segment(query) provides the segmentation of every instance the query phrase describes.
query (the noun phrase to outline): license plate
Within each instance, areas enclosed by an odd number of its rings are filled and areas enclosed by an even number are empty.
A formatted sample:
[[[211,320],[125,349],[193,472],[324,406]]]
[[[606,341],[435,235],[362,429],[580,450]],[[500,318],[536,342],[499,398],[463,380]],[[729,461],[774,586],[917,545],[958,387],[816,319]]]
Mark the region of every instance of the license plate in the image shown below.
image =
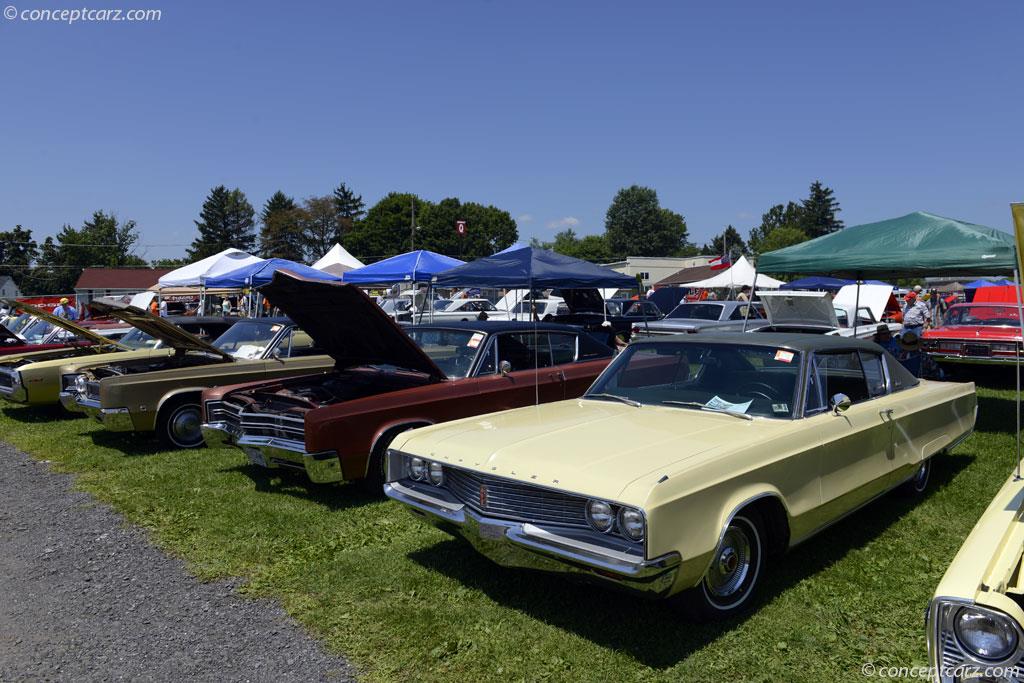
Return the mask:
[[[263,467],[267,467],[267,463],[261,451],[255,448],[247,447],[244,449],[249,459],[250,463]]]
[[[969,356],[990,356],[990,348],[986,345],[970,344],[966,344],[964,348],[965,354]]]
[[[480,527],[479,531],[482,538],[490,540],[501,540],[505,538],[506,527],[500,525],[480,524]]]

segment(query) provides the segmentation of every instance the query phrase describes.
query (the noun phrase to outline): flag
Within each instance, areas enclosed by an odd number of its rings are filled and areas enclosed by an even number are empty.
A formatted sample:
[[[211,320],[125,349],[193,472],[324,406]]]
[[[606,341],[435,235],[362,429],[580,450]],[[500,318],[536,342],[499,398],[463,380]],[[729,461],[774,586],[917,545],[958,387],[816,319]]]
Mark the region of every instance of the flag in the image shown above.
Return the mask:
[[[724,255],[710,260],[708,263],[712,270],[723,270],[728,268],[732,265],[728,255]]]

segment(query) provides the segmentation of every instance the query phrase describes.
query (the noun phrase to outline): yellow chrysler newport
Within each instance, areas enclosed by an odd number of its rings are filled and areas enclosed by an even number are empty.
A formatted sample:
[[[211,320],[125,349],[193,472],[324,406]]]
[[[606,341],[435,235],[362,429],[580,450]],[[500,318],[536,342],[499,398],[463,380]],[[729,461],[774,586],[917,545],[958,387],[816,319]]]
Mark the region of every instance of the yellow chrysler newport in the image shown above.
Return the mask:
[[[568,573],[660,598],[677,594],[704,618],[724,617],[748,607],[763,576],[767,557],[793,546],[893,488],[918,496],[928,487],[931,457],[957,444],[973,431],[976,413],[975,385],[918,380],[875,343],[825,335],[708,333],[634,342],[608,366],[582,398],[484,415],[404,432],[389,449],[385,493],[437,525],[467,539],[476,549],[499,564]]]

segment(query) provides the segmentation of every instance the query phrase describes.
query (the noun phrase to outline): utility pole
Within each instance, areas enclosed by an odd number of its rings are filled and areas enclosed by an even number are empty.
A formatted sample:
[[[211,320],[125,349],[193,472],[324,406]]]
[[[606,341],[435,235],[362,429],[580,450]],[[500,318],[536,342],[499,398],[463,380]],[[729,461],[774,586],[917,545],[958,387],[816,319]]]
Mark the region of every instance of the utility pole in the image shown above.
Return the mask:
[[[415,200],[413,197],[411,200],[411,219],[410,230],[411,236],[410,245],[410,251],[415,251],[415,229],[416,224],[415,217]]]

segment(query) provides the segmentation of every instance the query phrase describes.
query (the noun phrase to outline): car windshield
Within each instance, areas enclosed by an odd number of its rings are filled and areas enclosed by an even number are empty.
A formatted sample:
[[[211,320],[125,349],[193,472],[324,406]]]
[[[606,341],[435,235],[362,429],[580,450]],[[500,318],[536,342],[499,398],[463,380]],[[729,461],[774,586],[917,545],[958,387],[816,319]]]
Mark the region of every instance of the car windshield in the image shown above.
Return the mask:
[[[10,317],[5,323],[5,325],[11,332],[19,333],[34,318],[26,313],[22,313],[22,314]]]
[[[945,325],[949,326],[958,325],[983,326],[1020,326],[1019,314],[1016,306],[954,306],[947,313],[945,319]]]
[[[133,328],[119,340],[121,344],[130,348],[139,350],[144,349],[157,349],[160,345],[160,340],[157,339],[137,328]]]
[[[271,342],[285,326],[281,323],[276,323],[268,321],[240,321],[231,327],[213,342],[213,346],[239,359],[255,359],[263,357]]]
[[[653,342],[630,345],[598,379],[584,397],[596,400],[615,399],[642,405],[661,405],[689,409],[718,411],[784,419],[792,417],[800,363],[800,353],[782,348],[734,343],[706,343]]]
[[[685,303],[679,305],[668,314],[667,318],[711,320],[715,321],[720,320],[723,308],[721,304],[705,303]]]
[[[40,344],[53,332],[54,326],[47,321],[40,318],[37,318],[24,326],[20,332],[21,336],[30,344]]]
[[[438,311],[442,311],[452,304],[452,300],[444,299],[433,301],[433,310]]]
[[[384,311],[389,313],[398,312],[402,312],[410,310],[412,306],[412,300],[406,296],[402,298],[394,299],[387,299],[381,303],[381,307]]]
[[[467,376],[480,349],[483,345],[485,334],[468,330],[457,330],[438,328],[416,328],[408,330],[409,336],[449,378],[462,378]]]

